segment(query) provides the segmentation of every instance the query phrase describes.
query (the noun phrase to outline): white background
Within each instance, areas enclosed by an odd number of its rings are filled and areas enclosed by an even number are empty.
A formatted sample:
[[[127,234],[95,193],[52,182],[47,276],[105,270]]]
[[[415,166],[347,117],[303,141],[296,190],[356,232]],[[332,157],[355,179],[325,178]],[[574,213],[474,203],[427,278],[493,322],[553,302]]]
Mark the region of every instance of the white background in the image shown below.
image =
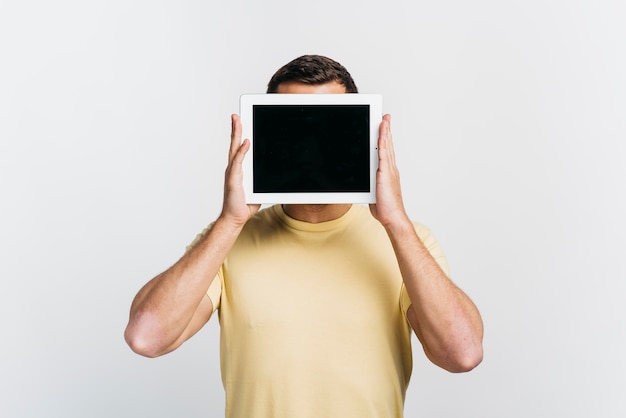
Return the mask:
[[[145,359],[130,352],[122,337],[132,297],[146,281],[173,263],[196,234],[219,214],[231,113],[237,113],[239,94],[263,92],[274,70],[305,52],[323,54],[338,60],[350,70],[362,92],[383,94],[385,112],[390,112],[407,207],[412,218],[431,227],[448,255],[454,280],[474,299],[483,314],[486,330],[484,363],[469,374],[452,375],[429,364],[416,343],[414,372],[407,396],[406,416],[427,417],[621,417],[626,416],[625,299],[626,199],[626,52],[623,0],[438,1],[434,2],[384,1],[72,1],[2,1],[0,8],[0,417],[222,417],[223,393],[219,376],[217,320],[177,351],[159,359]]]

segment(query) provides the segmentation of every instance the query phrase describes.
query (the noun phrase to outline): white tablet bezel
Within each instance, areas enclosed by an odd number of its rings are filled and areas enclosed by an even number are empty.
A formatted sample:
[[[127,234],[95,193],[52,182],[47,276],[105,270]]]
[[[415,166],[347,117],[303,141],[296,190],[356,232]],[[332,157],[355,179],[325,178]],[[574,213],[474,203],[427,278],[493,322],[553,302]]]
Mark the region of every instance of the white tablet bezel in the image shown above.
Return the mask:
[[[244,159],[243,166],[243,184],[247,203],[274,204],[328,204],[351,203],[376,203],[376,173],[378,166],[378,136],[379,126],[382,119],[382,96],[377,94],[362,94],[348,93],[346,94],[245,94],[240,96],[240,115],[242,126],[242,139],[250,139],[250,148]],[[254,144],[253,131],[253,106],[258,105],[345,105],[369,105],[370,135],[369,149],[370,161],[370,192],[317,192],[295,193],[254,193],[253,188],[253,168],[254,164],[253,151]]]

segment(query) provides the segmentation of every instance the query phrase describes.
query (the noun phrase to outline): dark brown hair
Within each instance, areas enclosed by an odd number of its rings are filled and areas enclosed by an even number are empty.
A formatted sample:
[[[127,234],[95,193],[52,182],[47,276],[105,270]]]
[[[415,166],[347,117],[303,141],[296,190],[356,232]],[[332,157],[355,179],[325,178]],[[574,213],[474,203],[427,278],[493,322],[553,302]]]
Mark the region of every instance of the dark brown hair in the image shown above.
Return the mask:
[[[349,72],[339,63],[329,58],[318,55],[304,55],[293,60],[282,67],[274,74],[268,84],[267,93],[276,93],[280,84],[291,82],[296,82],[311,85],[318,85],[333,82],[337,82],[345,87],[347,93],[358,93],[358,90]]]

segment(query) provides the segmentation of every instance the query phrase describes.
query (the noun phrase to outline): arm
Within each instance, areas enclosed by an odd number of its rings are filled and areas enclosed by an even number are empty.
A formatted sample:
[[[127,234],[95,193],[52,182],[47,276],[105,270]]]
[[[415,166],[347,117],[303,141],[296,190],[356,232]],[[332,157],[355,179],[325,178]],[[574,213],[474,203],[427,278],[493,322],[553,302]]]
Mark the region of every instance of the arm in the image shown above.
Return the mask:
[[[380,125],[379,140],[379,169],[377,175],[377,203],[370,206],[372,214],[385,227],[394,249],[407,292],[412,303],[407,312],[407,317],[421,343],[428,358],[435,364],[451,372],[462,372],[471,370],[481,362],[483,354],[482,344],[483,330],[482,320],[476,307],[466,294],[461,290],[446,276],[420,240],[404,209],[400,187],[399,172],[396,166],[390,128],[390,115],[385,115]]]
[[[242,161],[249,148],[249,141],[241,141],[241,124],[238,116],[233,114],[229,161],[225,177],[224,200],[222,212],[208,233],[174,265],[148,282],[137,294],[131,306],[130,317],[124,336],[131,349],[139,354],[150,357],[160,356],[174,350],[195,333],[207,322],[213,312],[213,306],[206,293],[211,283],[246,222],[258,210],[260,205],[246,205],[242,185]]]

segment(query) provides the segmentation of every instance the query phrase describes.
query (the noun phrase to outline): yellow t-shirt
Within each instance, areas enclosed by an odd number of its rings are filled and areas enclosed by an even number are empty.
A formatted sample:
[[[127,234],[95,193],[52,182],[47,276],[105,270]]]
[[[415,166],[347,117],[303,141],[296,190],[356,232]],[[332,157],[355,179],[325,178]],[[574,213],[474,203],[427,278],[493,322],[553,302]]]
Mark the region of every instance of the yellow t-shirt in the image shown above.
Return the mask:
[[[261,211],[247,223],[207,293],[218,311],[221,331],[221,368],[226,397],[226,418],[303,418],[308,417],[367,418],[371,417],[390,418],[403,416],[404,398],[412,370],[411,331],[405,315],[410,303],[404,287],[395,255],[385,230],[371,215],[367,207],[355,205],[342,217],[332,221],[315,224],[297,221],[287,216],[279,204]],[[427,229],[416,223],[417,234],[447,273],[445,256]]]

